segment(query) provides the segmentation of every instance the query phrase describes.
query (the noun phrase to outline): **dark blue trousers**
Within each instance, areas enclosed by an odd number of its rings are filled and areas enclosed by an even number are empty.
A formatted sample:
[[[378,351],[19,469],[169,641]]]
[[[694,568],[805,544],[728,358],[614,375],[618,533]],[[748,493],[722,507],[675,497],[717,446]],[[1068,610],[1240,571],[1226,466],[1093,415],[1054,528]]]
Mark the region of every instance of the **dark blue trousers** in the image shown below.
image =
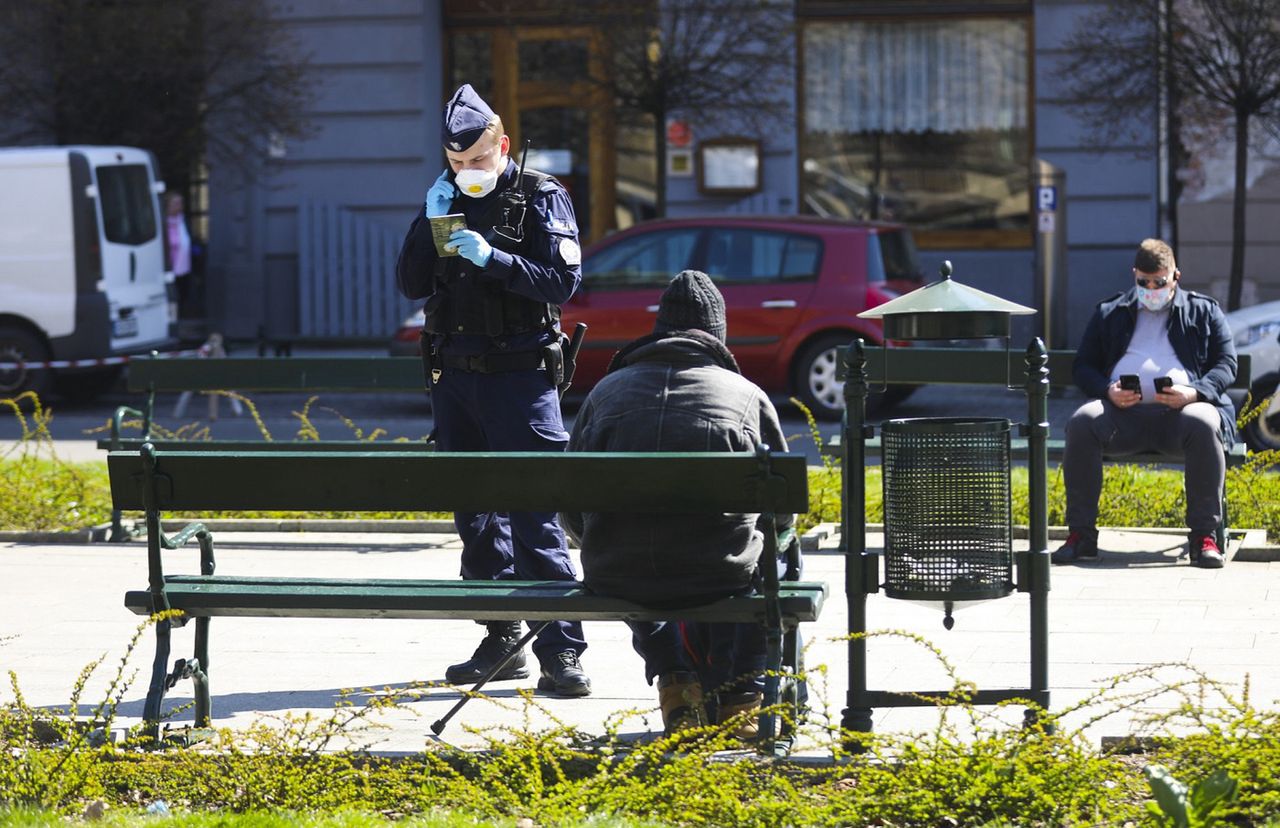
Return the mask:
[[[651,685],[657,676],[676,671],[695,673],[707,694],[763,691],[768,651],[764,628],[757,624],[686,622],[627,622],[631,630],[633,647],[645,662],[646,679]],[[761,587],[758,570],[752,583],[742,590],[742,594],[751,594]],[[776,563],[779,579],[786,578],[788,568],[782,555]],[[798,571],[793,577],[800,578]]]
[[[536,370],[488,374],[446,369],[432,388],[432,405],[440,451],[563,451],[569,438],[562,421],[558,394],[544,371]],[[577,580],[577,576],[555,512],[472,513],[457,512],[454,521],[463,543],[461,578],[468,580]],[[580,654],[587,647],[580,622],[561,621],[550,624],[536,639],[532,649],[544,665],[558,652],[572,650]],[[527,485],[537,486],[540,481],[530,480]]]

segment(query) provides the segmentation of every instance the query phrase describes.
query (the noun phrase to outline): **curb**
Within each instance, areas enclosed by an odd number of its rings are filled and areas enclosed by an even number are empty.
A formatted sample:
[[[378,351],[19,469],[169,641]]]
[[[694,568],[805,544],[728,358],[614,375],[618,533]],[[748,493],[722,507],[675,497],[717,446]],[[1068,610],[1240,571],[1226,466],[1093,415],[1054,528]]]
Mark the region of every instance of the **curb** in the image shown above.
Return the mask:
[[[39,544],[87,544],[106,541],[110,534],[111,526],[109,522],[76,530],[60,531],[0,531],[0,542]]]

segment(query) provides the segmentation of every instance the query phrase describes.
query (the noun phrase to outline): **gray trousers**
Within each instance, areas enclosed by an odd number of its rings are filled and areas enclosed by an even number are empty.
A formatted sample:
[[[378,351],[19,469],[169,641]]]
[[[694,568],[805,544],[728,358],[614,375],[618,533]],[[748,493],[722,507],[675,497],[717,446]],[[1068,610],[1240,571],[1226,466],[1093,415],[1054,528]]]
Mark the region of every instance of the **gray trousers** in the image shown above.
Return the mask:
[[[1062,467],[1066,492],[1066,522],[1075,531],[1094,531],[1102,485],[1102,455],[1117,456],[1153,451],[1184,461],[1184,480],[1186,499],[1186,524],[1193,534],[1213,535],[1222,518],[1221,494],[1225,476],[1225,460],[1220,436],[1221,420],[1216,408],[1210,403],[1194,402],[1177,411],[1159,404],[1145,404],[1119,410],[1107,400],[1093,399],[1078,408],[1066,425],[1066,442]]]

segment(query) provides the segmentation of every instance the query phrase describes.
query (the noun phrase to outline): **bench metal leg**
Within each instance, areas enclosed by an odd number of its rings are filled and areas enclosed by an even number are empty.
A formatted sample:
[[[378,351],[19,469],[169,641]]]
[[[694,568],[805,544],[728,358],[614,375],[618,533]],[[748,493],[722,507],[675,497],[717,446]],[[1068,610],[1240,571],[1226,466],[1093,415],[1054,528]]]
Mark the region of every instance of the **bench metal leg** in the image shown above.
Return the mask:
[[[807,682],[803,675],[803,656],[800,646],[799,628],[797,624],[787,630],[783,640],[783,664],[786,671],[786,679],[781,694],[787,715],[780,724],[779,733],[779,741],[784,743],[789,747],[794,734],[806,713]]]
[[[118,543],[128,540],[128,536],[124,530],[122,518],[122,511],[118,509],[113,509],[111,515],[111,527],[107,542]]]
[[[195,727],[206,728],[211,725],[211,701],[208,678],[209,664],[208,645],[210,617],[197,617],[195,621],[195,664],[192,671],[195,705]]]
[[[143,712],[143,720],[144,734],[153,741],[158,740],[161,707],[167,686],[168,674],[167,668],[171,649],[171,622],[167,620],[156,621],[156,650],[153,662],[152,673]]]
[[[1224,485],[1220,503],[1220,520],[1216,529],[1215,534],[1218,547],[1225,556],[1227,552],[1227,537],[1229,524],[1228,503],[1224,478]]]
[[[770,624],[766,631],[766,646],[767,662],[761,715],[759,721],[759,737],[762,744],[767,745],[773,741],[778,732],[778,717],[775,706],[779,703],[783,660],[782,630],[778,626]]]

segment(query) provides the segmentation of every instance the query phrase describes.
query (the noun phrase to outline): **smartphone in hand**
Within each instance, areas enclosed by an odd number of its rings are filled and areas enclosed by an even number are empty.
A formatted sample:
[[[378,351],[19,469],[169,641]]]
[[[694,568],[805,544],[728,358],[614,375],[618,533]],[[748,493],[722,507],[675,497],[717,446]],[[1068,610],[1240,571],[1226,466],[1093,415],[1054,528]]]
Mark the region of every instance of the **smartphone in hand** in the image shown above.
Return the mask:
[[[1141,395],[1141,388],[1138,375],[1134,374],[1127,374],[1119,376],[1119,384],[1122,389],[1138,393]]]
[[[1162,393],[1168,389],[1173,385],[1173,381],[1171,377],[1164,376],[1166,377],[1156,377],[1153,381],[1155,389],[1157,393]]]

